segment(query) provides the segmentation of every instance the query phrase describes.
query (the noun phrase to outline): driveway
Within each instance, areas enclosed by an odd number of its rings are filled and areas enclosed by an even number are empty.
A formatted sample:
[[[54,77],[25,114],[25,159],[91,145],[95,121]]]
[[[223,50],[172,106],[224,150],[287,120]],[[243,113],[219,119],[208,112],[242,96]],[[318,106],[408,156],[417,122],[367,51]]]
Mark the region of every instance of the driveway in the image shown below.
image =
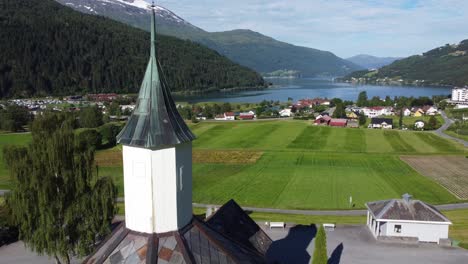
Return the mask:
[[[466,147],[468,147],[468,142],[464,140],[448,135],[443,132],[448,129],[454,122],[452,119],[448,118],[444,111],[441,111],[441,115],[443,118],[445,122],[440,128],[435,131],[435,133],[442,137],[449,139],[454,140],[462,144]]]
[[[468,263],[468,250],[450,247],[442,247],[432,244],[421,244],[413,245],[393,244],[382,242],[377,242],[365,226],[339,226],[333,231],[327,231],[327,245],[329,260],[329,264],[373,264],[377,263],[382,264],[408,263],[415,264],[452,264]],[[268,253],[268,257],[270,261],[278,261],[281,263],[309,263],[310,258],[313,254],[313,243],[312,238],[315,236],[316,230],[314,226],[301,226],[285,229],[275,229],[263,228],[274,241],[272,246]]]

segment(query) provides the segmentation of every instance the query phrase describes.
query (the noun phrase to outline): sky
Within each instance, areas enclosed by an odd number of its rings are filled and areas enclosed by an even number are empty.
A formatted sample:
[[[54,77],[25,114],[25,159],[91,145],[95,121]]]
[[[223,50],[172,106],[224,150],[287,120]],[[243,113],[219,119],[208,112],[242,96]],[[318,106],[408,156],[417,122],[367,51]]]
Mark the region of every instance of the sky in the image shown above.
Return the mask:
[[[404,57],[421,53],[442,45],[458,43],[462,40],[468,39],[468,0],[268,0],[157,0],[156,3],[167,8],[194,25],[210,32],[238,29],[249,29],[288,43],[324,50],[330,51],[341,57],[345,58],[359,54],[368,54],[381,57],[388,56]]]

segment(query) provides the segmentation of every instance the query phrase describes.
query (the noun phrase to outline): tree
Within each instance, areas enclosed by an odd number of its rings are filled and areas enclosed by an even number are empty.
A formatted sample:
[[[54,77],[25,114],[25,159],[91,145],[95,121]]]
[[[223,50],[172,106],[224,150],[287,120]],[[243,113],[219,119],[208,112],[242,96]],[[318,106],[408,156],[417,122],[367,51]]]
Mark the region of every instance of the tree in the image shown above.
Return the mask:
[[[359,125],[361,126],[365,125],[367,121],[367,117],[363,114],[360,114],[359,117]]]
[[[365,91],[363,91],[359,93],[357,102],[357,106],[361,107],[365,106],[368,106],[368,101],[367,92]]]
[[[84,128],[96,128],[102,125],[103,123],[103,115],[101,111],[97,106],[92,106],[94,107],[89,107],[82,109],[79,115],[80,121],[80,126]]]
[[[221,112],[223,113],[227,112],[231,112],[232,111],[232,107],[230,103],[228,102],[224,103],[221,107]]]
[[[344,107],[343,103],[338,103],[336,106],[335,110],[333,114],[333,117],[337,118],[341,118],[346,117],[345,107]]]
[[[102,141],[102,135],[95,129],[84,129],[80,131],[79,131],[77,135],[76,136],[76,147],[79,149],[85,150],[88,148],[94,148],[94,150],[98,149],[101,147]]]
[[[109,123],[104,125],[99,128],[99,132],[102,136],[102,139],[106,141],[107,141],[107,147],[112,147],[116,145],[116,137],[121,130],[122,130],[122,126],[118,125],[114,123]]]
[[[427,124],[428,124],[427,128],[430,130],[433,130],[437,128],[437,119],[433,116],[432,115],[429,119]]]
[[[403,119],[404,109],[402,108],[398,111],[400,111],[399,114],[399,128],[402,129],[403,127]]]
[[[57,263],[70,263],[70,255],[76,255],[82,257],[92,252],[94,245],[110,232],[110,225],[115,213],[115,200],[117,191],[111,179],[107,177],[95,179],[93,173],[94,148],[79,149],[75,147],[75,137],[73,131],[66,123],[60,122],[56,115],[49,114],[37,119],[32,126],[32,143],[26,147],[16,147],[12,146],[4,148],[4,157],[12,176],[13,188],[6,201],[11,210],[14,223],[18,226],[20,237],[28,247],[40,254],[46,254],[55,258]]]
[[[312,262],[312,264],[327,264],[328,260],[327,253],[327,249],[326,234],[324,229],[322,225],[321,224],[318,230],[315,239],[315,247]]]
[[[23,127],[29,123],[32,120],[32,116],[26,108],[15,105],[17,104],[13,104],[7,106],[5,110],[0,110],[0,127],[1,129],[13,132],[23,131],[24,129]]]

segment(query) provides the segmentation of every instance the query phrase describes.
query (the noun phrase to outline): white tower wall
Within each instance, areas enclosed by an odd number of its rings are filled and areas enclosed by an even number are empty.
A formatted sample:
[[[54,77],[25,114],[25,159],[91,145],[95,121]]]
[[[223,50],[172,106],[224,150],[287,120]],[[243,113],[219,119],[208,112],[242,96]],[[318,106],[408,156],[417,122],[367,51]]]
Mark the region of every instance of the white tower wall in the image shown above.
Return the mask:
[[[123,146],[124,180],[126,227],[131,230],[146,233],[163,233],[177,230],[183,227],[189,223],[192,217],[192,152],[191,142],[166,148],[153,150],[128,146]]]

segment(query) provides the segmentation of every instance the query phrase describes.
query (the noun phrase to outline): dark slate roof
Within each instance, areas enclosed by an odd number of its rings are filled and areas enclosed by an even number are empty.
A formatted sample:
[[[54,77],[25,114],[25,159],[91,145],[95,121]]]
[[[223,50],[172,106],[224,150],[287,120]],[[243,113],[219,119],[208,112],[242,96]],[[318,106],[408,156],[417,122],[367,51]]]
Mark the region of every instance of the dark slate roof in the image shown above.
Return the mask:
[[[372,118],[371,120],[371,124],[382,124],[384,122],[390,125],[393,125],[393,119],[385,118]]]
[[[140,90],[135,109],[124,128],[117,137],[117,142],[126,145],[153,149],[182,143],[191,141],[195,139],[194,135],[187,126],[177,110],[161,68],[157,60],[156,52],[155,27],[155,13],[153,9],[151,28],[151,55]]]
[[[441,212],[431,205],[418,200],[412,200],[406,201],[403,199],[393,199],[391,200],[386,200],[382,201],[370,202],[366,204],[367,207],[376,219],[399,220],[421,221],[442,222],[451,222]]]
[[[261,253],[265,255],[272,242],[268,236],[248,215],[234,200],[231,200],[217,210],[216,213],[207,220],[208,225],[220,233],[221,233],[237,242]]]
[[[83,262],[86,264],[111,264],[124,263],[133,264],[156,263],[161,264],[174,263],[181,264],[186,263],[195,264],[217,263],[224,264],[247,263],[266,263],[265,254],[272,241],[260,228],[234,201],[230,201],[216,212],[206,223],[194,217],[190,224],[178,231],[161,234],[147,234],[130,231],[125,227],[125,223],[121,223],[106,240],[102,242],[98,249]]]

